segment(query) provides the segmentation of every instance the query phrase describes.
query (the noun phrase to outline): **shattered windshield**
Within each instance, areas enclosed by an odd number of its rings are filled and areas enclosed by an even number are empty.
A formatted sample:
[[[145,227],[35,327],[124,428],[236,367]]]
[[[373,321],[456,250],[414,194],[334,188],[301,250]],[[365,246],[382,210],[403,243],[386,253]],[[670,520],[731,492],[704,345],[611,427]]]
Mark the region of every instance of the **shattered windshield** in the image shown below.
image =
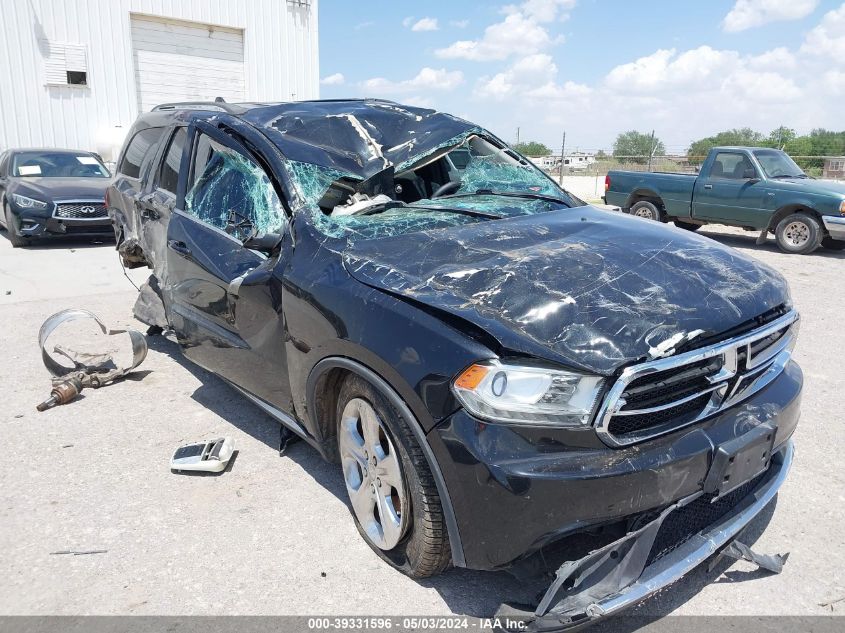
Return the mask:
[[[306,162],[290,161],[288,167],[303,206],[308,210],[319,230],[333,237],[351,236],[369,238],[462,225],[482,221],[544,212],[584,204],[568,195],[536,167],[509,149],[473,132],[463,136],[446,141],[422,157],[416,156],[397,165],[390,165],[365,180],[355,174]]]

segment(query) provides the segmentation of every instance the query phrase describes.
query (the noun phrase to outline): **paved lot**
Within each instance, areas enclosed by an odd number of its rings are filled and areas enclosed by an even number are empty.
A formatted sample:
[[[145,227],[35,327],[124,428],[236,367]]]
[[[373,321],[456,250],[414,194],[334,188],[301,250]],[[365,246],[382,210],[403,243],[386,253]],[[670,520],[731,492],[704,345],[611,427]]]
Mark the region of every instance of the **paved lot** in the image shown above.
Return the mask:
[[[278,426],[219,380],[182,359],[175,344],[165,338],[152,338],[150,353],[138,378],[86,393],[78,402],[41,414],[34,407],[48,393],[48,376],[40,361],[36,338],[39,326],[49,314],[69,306],[92,309],[113,326],[137,326],[130,313],[136,292],[122,274],[112,245],[65,244],[15,251],[0,235],[0,382],[4,389],[0,419],[5,449],[0,465],[0,614],[463,614],[489,617],[502,599],[526,600],[536,588],[518,583],[507,575],[454,570],[420,583],[387,568],[359,538],[346,507],[340,473],[304,444],[297,444],[284,459],[276,454]],[[709,575],[702,569],[640,607],[641,614],[825,614],[832,608],[819,605],[845,597],[843,517],[845,502],[845,432],[841,417],[845,403],[841,335],[845,303],[845,255],[821,251],[808,257],[782,255],[772,243],[757,248],[753,234],[725,229],[707,230],[708,235],[779,268],[788,278],[804,320],[797,355],[806,375],[803,417],[796,436],[796,465],[778,500],[750,530],[761,552],[792,552],[781,576],[765,576],[744,563],[723,564]],[[231,433],[240,452],[231,471],[217,478],[171,475],[167,461],[177,444]],[[103,553],[77,556],[50,554],[62,550],[107,550]],[[845,601],[832,606],[835,613],[845,612]],[[130,271],[139,283],[144,271]]]

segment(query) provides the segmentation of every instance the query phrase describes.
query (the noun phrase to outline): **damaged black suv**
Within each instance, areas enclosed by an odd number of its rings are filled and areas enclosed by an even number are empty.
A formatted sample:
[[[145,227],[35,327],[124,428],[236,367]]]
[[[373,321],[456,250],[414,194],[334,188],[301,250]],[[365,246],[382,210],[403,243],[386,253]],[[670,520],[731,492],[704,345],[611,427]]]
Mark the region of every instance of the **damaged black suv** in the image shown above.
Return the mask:
[[[383,560],[415,577],[437,574],[450,564],[477,569],[540,569],[554,561],[557,579],[530,616],[553,628],[612,613],[659,590],[723,548],[773,498],[789,470],[803,374],[791,358],[799,324],[784,279],[774,270],[706,237],[587,206],[486,130],[444,113],[374,99],[273,104],[179,104],[160,106],[135,122],[119,164],[132,167],[118,174],[106,197],[124,264],[153,269],[136,302],[135,316],[154,327],[172,329],[188,358],[215,373],[342,469],[353,517],[363,538]]]

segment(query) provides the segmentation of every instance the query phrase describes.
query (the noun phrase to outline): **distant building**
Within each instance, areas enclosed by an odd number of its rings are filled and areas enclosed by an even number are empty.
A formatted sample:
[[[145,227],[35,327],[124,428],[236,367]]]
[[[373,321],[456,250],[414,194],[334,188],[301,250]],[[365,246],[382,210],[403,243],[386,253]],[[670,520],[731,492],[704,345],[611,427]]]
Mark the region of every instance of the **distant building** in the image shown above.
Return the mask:
[[[564,164],[568,169],[575,170],[585,169],[596,161],[594,154],[583,152],[575,152],[565,155]],[[558,169],[561,163],[561,156],[552,154],[547,156],[537,157],[528,157],[533,163],[542,169],[547,170]]]
[[[823,178],[840,179],[845,179],[845,157],[830,157],[825,159],[822,176]]]

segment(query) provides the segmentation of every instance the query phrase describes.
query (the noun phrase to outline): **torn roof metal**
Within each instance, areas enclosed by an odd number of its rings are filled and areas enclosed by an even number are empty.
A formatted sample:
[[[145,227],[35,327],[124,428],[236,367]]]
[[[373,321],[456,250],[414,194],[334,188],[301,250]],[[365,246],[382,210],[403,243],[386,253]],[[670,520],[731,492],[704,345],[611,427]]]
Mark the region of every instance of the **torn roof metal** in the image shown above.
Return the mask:
[[[293,102],[250,108],[241,115],[244,120],[264,131],[288,160],[322,166],[362,179],[373,176],[390,166],[402,166],[450,144],[458,143],[464,136],[481,131],[477,126],[448,114],[429,109],[401,105],[388,101],[373,99],[358,100]]]

